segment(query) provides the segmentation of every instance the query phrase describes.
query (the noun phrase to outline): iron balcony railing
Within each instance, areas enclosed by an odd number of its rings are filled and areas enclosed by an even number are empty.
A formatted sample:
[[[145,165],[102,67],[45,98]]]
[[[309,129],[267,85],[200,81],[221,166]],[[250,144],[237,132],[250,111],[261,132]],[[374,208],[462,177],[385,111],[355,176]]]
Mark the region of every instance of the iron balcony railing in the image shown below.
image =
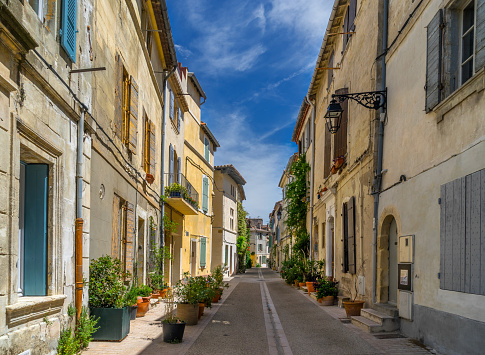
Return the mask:
[[[185,177],[182,173],[165,173],[165,196],[168,198],[182,198],[191,205],[197,210],[199,209],[199,194],[196,190]]]

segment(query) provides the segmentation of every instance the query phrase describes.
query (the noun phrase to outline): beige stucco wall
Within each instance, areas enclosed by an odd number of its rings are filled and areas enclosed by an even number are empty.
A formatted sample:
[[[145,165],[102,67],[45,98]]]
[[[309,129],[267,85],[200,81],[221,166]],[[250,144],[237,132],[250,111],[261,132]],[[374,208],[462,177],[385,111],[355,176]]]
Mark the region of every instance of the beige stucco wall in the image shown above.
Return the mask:
[[[438,275],[440,271],[440,207],[438,203],[441,185],[484,168],[485,136],[485,100],[483,88],[483,70],[430,113],[425,114],[425,92],[423,88],[426,79],[426,27],[443,3],[442,1],[430,1],[420,9],[387,58],[387,74],[389,94],[388,119],[385,131],[383,168],[388,170],[383,179],[383,190],[398,182],[401,175],[406,175],[406,181],[382,193],[379,209],[381,225],[387,208],[392,205],[401,218],[401,229],[399,235],[415,235],[414,303],[474,320],[485,321],[485,296],[440,290]],[[405,14],[395,14],[400,9],[393,3],[390,9],[390,38],[402,24]],[[443,114],[443,121],[438,119]]]

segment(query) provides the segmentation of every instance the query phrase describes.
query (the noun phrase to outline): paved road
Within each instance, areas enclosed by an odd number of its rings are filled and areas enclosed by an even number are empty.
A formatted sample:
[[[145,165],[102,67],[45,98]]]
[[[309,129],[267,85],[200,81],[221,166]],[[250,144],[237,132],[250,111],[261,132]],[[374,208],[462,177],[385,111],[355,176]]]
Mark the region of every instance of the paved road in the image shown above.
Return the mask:
[[[252,268],[243,275],[236,276],[231,282],[230,293],[210,321],[187,351],[189,355],[208,354],[356,354],[407,354],[411,353],[426,354],[430,352],[406,338],[392,339],[378,339],[349,324],[342,323],[332,312],[336,312],[335,308],[326,310],[300,291],[284,283],[276,272],[266,269],[258,269]]]

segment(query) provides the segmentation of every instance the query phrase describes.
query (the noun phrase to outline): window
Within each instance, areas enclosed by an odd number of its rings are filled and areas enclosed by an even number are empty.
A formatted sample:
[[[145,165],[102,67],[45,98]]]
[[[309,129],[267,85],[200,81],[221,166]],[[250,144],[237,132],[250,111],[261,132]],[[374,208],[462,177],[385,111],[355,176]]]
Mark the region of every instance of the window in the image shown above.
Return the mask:
[[[156,149],[156,132],[154,123],[150,121],[145,114],[145,128],[144,151],[144,155],[143,164],[145,172],[149,174],[155,175]]]
[[[356,15],[357,5],[357,0],[350,0],[344,19],[343,32],[344,32],[343,37],[343,44],[342,53],[344,52],[348,43],[348,42],[352,35],[352,34],[348,32],[354,32],[355,30],[355,23],[354,25]]]
[[[485,188],[485,169],[447,183],[441,186],[440,219],[440,289],[473,294],[485,295],[485,289],[484,285],[485,275],[483,271],[485,266],[485,255],[484,248],[485,230],[483,226],[483,219],[485,208],[484,192]]]
[[[203,176],[202,185],[202,209],[204,213],[207,213],[209,208],[209,181],[207,176]]]
[[[207,249],[206,244],[207,242],[205,237],[201,237],[200,240],[200,268],[205,268],[206,266],[206,253]]]
[[[327,92],[330,88],[331,84],[333,80],[333,69],[328,69],[327,72]],[[332,52],[329,59],[328,66],[329,68],[333,68],[334,66],[334,52]]]
[[[120,259],[124,267],[124,271],[130,272],[133,276],[133,269],[134,249],[133,245],[135,240],[135,222],[134,205],[115,194],[113,200],[113,224],[111,251],[111,257]]]
[[[346,273],[348,272],[352,274],[356,274],[356,267],[355,238],[355,227],[354,223],[355,217],[355,198],[352,196],[348,202],[343,204],[342,215],[342,219],[344,231],[343,240],[342,272]]]
[[[258,238],[260,240],[262,240],[262,235],[263,234],[259,233]]]
[[[230,208],[230,229],[233,230],[234,230],[234,209]]]
[[[137,138],[138,108],[138,86],[133,77],[129,75],[123,65],[121,55],[116,55],[116,74],[115,97],[115,106],[114,129],[115,135],[122,140],[123,144],[126,144],[128,149],[132,154],[136,154]]]
[[[76,44],[77,22],[77,0],[62,0],[62,10],[61,12],[62,24],[61,28],[59,32],[61,39],[61,45],[68,55],[72,62],[76,62]],[[43,5],[46,0],[34,0],[30,3],[38,3],[38,11],[36,11],[40,19],[43,20]]]
[[[262,251],[263,249],[263,245],[262,244],[258,244],[258,251]]]
[[[477,5],[477,0],[468,1],[458,0],[445,9],[440,9],[427,26],[427,52],[426,75],[426,97],[425,102],[426,112],[430,112],[442,101],[467,81],[485,65],[485,7]]]
[[[210,163],[210,142],[208,138],[206,137],[204,137],[204,156],[206,161]]]
[[[48,225],[48,192],[49,166],[46,164],[29,164],[21,162],[20,168],[19,215],[19,287],[19,294],[26,296],[42,296],[47,294],[47,247]]]
[[[340,129],[333,135],[334,141],[334,159],[341,157],[344,157],[347,152],[347,136],[348,114],[348,98],[340,104],[343,110]],[[348,94],[348,88],[344,88],[342,89],[336,90],[335,94]]]
[[[33,9],[41,20],[43,20],[43,14],[44,0],[28,0],[28,2]]]
[[[228,253],[229,255],[228,249],[228,245],[226,245],[225,248],[225,265],[229,264],[228,263]]]
[[[235,197],[236,197],[236,190],[235,186],[231,184],[230,187],[230,191],[231,189],[230,194]]]

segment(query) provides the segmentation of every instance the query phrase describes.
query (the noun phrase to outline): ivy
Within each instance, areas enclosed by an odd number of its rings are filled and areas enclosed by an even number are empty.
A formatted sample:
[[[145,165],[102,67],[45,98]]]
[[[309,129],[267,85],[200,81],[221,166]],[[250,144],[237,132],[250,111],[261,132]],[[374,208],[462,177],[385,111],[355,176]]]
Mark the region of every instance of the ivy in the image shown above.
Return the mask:
[[[247,228],[246,220],[247,212],[245,211],[241,202],[237,202],[237,213],[238,221],[237,219],[238,235],[237,241],[238,263],[240,272],[244,272],[246,267],[246,260],[248,252],[249,246],[249,238],[250,232]]]
[[[309,203],[307,197],[309,186],[307,175],[310,170],[310,166],[306,161],[306,154],[301,154],[295,162],[291,165],[290,173],[293,179],[287,184],[286,189],[285,202],[286,200],[286,225],[292,236],[294,236],[296,241],[293,250],[301,252],[306,256],[308,256],[310,243],[309,235],[306,228],[306,217]]]

